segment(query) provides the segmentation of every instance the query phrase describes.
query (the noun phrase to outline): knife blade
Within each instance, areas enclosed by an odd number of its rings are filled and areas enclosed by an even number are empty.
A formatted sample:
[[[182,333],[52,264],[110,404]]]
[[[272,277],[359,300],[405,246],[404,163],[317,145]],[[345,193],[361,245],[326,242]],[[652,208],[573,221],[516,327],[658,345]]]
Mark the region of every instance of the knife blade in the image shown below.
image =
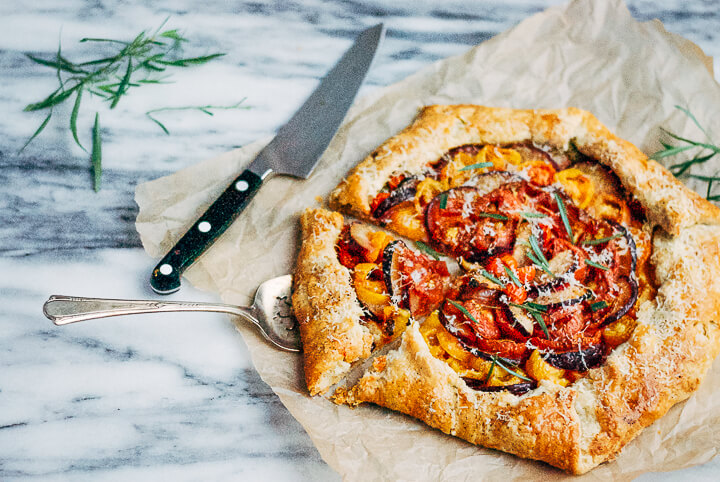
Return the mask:
[[[151,288],[158,294],[171,294],[181,287],[180,278],[183,272],[217,240],[247,206],[266,180],[274,174],[288,175],[303,179],[309,177],[322,154],[334,136],[365,78],[385,31],[385,26],[381,23],[363,31],[350,48],[322,80],[319,85],[289,121],[279,129],[277,135],[194,223],[153,269],[150,279]]]

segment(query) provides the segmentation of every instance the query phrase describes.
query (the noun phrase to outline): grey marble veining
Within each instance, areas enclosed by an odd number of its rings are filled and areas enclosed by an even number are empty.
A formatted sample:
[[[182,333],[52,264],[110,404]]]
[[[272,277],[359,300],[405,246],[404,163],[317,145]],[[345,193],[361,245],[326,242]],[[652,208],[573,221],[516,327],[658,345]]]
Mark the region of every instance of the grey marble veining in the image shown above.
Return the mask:
[[[388,27],[387,39],[360,95],[399,80],[440,59],[460,53],[514,25],[530,15],[561,2],[548,0],[478,1],[273,1],[235,2],[185,0],[150,2],[135,0],[67,0],[23,2],[0,1],[0,323],[0,480],[65,480],[335,480],[338,476],[323,462],[307,436],[253,369],[242,341],[224,316],[209,314],[141,316],[93,322],[57,329],[41,316],[41,304],[51,292],[138,299],[152,296],[145,283],[153,262],[143,252],[133,224],[138,210],[133,200],[135,186],[270,134],[283,124],[361,29],[383,20]],[[137,88],[112,111],[96,100],[86,99],[78,121],[81,139],[87,147],[94,112],[101,112],[104,170],[102,192],[92,193],[88,156],[74,144],[66,124],[71,106],[60,107],[45,131],[21,153],[17,152],[43,119],[45,114],[21,112],[24,106],[48,94],[57,84],[52,72],[31,62],[24,53],[52,57],[61,39],[64,54],[71,59],[91,59],[99,52],[77,41],[83,37],[133,38],[140,30],[157,28],[169,16],[168,27],[181,29],[190,41],[185,50],[189,56],[225,51],[227,55],[202,67],[175,71],[172,84]],[[720,6],[717,1],[630,0],[629,9],[638,20],[662,19],[667,29],[697,43],[709,55],[720,58]],[[228,105],[243,99],[246,110],[218,111],[213,118],[197,112],[158,113],[172,135],[166,135],[144,115],[151,108],[182,105]],[[643,480],[673,479],[716,480],[720,464],[716,461],[676,474],[647,474]],[[173,299],[214,299],[187,286]]]

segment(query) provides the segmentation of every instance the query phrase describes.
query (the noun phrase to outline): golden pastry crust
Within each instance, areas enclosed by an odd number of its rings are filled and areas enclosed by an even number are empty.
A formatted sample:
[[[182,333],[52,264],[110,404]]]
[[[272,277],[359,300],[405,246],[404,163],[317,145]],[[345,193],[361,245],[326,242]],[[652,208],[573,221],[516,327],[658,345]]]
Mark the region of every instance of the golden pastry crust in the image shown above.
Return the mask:
[[[338,260],[335,245],[343,227],[343,216],[323,209],[308,209],[301,215],[302,237],[302,247],[299,253],[294,278],[293,306],[299,325],[303,348],[304,367],[306,382],[311,395],[325,392],[345,375],[353,362],[369,357],[374,338],[369,329],[360,322],[363,313],[354,291],[349,272]]]
[[[720,349],[720,210],[680,183],[674,176],[631,144],[611,134],[592,114],[573,108],[557,110],[512,110],[463,105],[426,107],[412,125],[386,142],[356,167],[330,197],[331,206],[370,220],[370,201],[395,172],[418,173],[453,147],[466,144],[505,144],[528,141],[565,150],[572,147],[614,170],[627,192],[639,202],[652,225],[662,228],[654,230],[652,259],[658,290],[656,298],[643,302],[638,308],[638,324],[630,339],[615,349],[601,367],[591,370],[586,377],[565,388],[545,381],[535,390],[518,397],[507,392],[489,393],[471,390],[454,370],[441,360],[434,358],[415,324],[406,331],[400,348],[378,363],[340,400],[351,404],[370,402],[409,414],[445,432],[477,444],[544,461],[578,475],[616,456],[624,445],[676,403],[685,399],[697,388]]]
[[[672,234],[677,234],[680,229],[699,223],[720,223],[720,214],[716,208],[696,193],[689,190],[669,172],[657,163],[649,160],[638,148],[614,135],[589,112],[574,108],[551,110],[523,110],[467,105],[434,105],[423,108],[413,124],[385,142],[354,168],[345,179],[329,196],[330,207],[370,221],[370,202],[394,173],[421,173],[428,163],[435,161],[452,148],[466,144],[508,144],[527,141],[567,150],[573,145],[582,153],[609,167],[617,174],[627,191],[641,203],[651,221]]]

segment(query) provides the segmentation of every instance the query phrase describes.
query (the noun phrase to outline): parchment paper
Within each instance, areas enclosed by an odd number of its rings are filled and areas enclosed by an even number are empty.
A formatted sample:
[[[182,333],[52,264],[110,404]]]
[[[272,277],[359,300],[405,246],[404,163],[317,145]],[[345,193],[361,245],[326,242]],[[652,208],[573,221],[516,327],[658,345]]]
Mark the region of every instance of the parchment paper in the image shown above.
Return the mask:
[[[316,206],[355,164],[386,139],[408,125],[422,105],[437,103],[469,103],[518,108],[554,108],[574,106],[589,110],[612,130],[650,154],[659,149],[659,125],[695,139],[702,135],[674,105],[687,106],[711,133],[720,130],[720,90],[712,75],[711,61],[693,43],[665,31],[660,22],[637,23],[620,0],[606,1],[581,0],[564,7],[551,8],[461,55],[439,62],[356,103],[310,179],[304,182],[280,177],[270,180],[243,214],[205,256],[186,272],[186,279],[198,288],[217,292],[226,303],[247,304],[259,284],[266,279],[292,271],[298,247],[298,215],[304,207]],[[310,435],[324,459],[347,480],[533,480],[546,477],[578,479],[546,465],[475,446],[446,435],[408,417],[378,407],[340,408],[321,397],[309,398],[303,379],[300,357],[275,350],[246,325],[239,325],[257,370]],[[716,455],[720,441],[720,396],[713,396],[720,388],[720,362],[716,362],[699,391],[646,430],[613,461],[580,478],[628,480],[644,472],[672,470],[706,462]],[[140,208],[136,227],[150,256],[161,257],[269,139],[265,139],[160,179],[137,186],[136,200]]]

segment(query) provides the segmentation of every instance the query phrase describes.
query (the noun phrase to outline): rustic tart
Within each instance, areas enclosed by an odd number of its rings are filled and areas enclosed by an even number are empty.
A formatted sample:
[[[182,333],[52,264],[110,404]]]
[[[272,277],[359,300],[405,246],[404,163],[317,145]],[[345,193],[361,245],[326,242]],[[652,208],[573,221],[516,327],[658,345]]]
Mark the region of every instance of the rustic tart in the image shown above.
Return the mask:
[[[691,191],[634,146],[610,133],[591,113],[572,108],[556,110],[516,110],[467,105],[425,107],[413,123],[364,159],[329,196],[330,207],[360,220],[345,219],[341,214],[317,208],[302,214],[302,245],[297,264],[293,301],[303,340],[306,381],[311,395],[325,393],[348,374],[355,363],[372,358],[360,380],[333,391],[335,403],[372,403],[410,415],[444,432],[484,446],[543,461],[578,475],[612,458],[643,429],[696,389],[720,349],[720,210]]]

